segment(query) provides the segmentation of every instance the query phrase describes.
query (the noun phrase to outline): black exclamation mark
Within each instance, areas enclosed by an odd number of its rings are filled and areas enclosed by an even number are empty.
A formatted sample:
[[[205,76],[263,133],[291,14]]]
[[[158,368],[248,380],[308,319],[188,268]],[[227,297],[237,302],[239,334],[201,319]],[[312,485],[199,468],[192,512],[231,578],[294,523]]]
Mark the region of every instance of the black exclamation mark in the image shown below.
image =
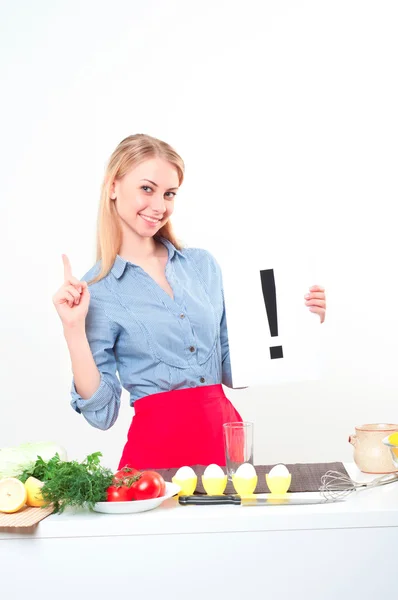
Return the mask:
[[[260,270],[262,289],[268,320],[271,336],[272,337],[278,336],[278,323],[277,314],[276,291],[274,273],[273,269]],[[283,351],[282,346],[270,347],[270,355],[271,359],[283,358]]]

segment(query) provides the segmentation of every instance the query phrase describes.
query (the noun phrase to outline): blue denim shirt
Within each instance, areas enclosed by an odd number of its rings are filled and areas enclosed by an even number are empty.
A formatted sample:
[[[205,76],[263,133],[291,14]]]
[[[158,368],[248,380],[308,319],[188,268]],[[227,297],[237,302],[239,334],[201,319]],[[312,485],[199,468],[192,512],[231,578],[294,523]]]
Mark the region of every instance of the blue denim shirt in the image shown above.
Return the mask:
[[[152,394],[185,388],[223,383],[232,388],[232,382],[221,270],[216,261],[208,251],[195,248],[185,248],[179,251],[168,240],[160,239],[168,250],[166,276],[174,294],[174,300],[140,267],[117,256],[110,273],[100,281],[90,285],[90,303],[86,323],[86,333],[95,362],[101,375],[100,386],[90,399],[81,398],[72,383],[72,407],[84,416],[92,426],[102,429],[109,429],[114,423],[118,415],[122,385],[130,394],[131,405],[138,399]],[[98,263],[82,279],[87,281],[92,280],[98,271]]]

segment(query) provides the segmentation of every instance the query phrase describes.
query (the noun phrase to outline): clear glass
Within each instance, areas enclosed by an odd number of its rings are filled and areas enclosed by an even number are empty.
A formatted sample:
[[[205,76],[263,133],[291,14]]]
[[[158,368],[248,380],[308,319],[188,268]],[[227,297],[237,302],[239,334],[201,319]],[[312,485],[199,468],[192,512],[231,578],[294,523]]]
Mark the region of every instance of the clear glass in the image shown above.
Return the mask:
[[[232,422],[223,424],[225,454],[226,458],[226,467],[228,479],[231,479],[233,475],[241,464],[246,463],[253,464],[253,437],[254,423],[245,421],[247,422]]]

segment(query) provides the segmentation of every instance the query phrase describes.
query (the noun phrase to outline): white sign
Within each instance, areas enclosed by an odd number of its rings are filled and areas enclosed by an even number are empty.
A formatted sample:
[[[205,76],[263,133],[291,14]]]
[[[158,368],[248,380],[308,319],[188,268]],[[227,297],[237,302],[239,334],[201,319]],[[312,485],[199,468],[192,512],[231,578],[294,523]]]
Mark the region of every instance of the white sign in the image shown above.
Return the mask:
[[[319,336],[322,329],[319,316],[309,311],[304,298],[310,287],[321,282],[315,281],[308,264],[296,257],[287,261],[265,260],[257,252],[254,256],[245,252],[245,259],[241,258],[222,266],[233,381],[233,387],[267,384],[319,379],[320,370]],[[272,336],[266,307],[267,293],[264,298],[262,280],[267,274],[261,272],[269,270],[273,273],[275,285],[277,316],[277,336]]]

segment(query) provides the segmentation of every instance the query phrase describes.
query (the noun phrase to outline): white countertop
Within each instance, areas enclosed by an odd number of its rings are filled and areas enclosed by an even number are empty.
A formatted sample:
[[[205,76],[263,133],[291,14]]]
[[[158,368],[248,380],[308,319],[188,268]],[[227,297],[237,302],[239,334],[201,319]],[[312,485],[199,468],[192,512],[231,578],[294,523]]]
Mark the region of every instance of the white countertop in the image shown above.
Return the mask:
[[[175,498],[166,501],[157,509],[143,513],[119,515],[108,515],[85,510],[67,510],[61,514],[50,515],[33,528],[14,530],[0,529],[0,540],[21,539],[121,536],[234,532],[304,530],[385,527],[398,527],[398,482],[377,488],[353,493],[345,501],[323,505],[246,507],[225,505],[213,506],[180,506]],[[344,466],[356,481],[367,481],[374,478],[363,474],[351,463]],[[298,497],[317,497],[316,493],[294,494]]]

